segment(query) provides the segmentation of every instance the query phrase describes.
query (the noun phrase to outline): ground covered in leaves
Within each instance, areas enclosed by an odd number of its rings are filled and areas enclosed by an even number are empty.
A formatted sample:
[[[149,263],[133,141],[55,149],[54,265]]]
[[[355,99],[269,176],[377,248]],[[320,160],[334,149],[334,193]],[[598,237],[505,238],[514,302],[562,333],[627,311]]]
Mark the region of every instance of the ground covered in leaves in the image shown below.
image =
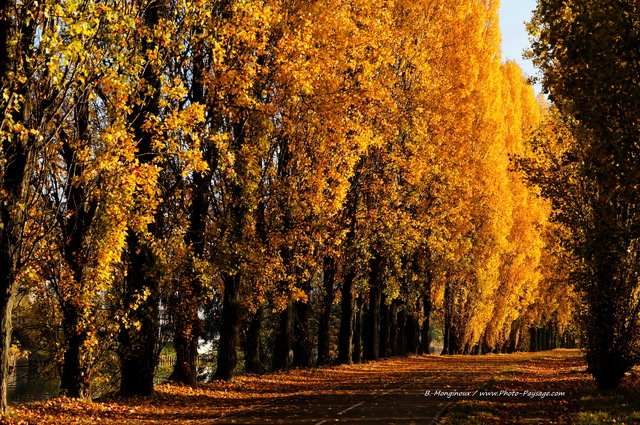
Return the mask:
[[[172,384],[158,385],[154,397],[116,398],[95,402],[74,400],[61,397],[42,402],[15,406],[9,418],[0,421],[0,425],[75,424],[139,425],[146,424],[211,424],[223,417],[234,423],[231,416],[243,412],[254,412],[256,418],[270,406],[282,406],[283,412],[292,399],[306,398],[310,400],[319,393],[333,394],[340,399],[346,394],[362,391],[379,394],[391,392],[395,381],[424,394],[424,389],[439,390],[478,390],[474,397],[463,397],[458,400],[441,398],[437,402],[453,402],[443,422],[452,425],[471,424],[556,423],[560,424],[629,423],[640,422],[639,380],[635,373],[627,377],[622,388],[605,394],[596,391],[582,358],[577,351],[557,350],[552,352],[478,356],[417,356],[389,359],[357,365],[295,370],[289,372],[257,376],[243,376],[230,383],[221,381],[202,385],[196,389]],[[562,396],[543,397],[480,395],[480,392],[565,392]],[[426,403],[437,400],[433,397],[423,397],[425,405],[424,414],[430,416]]]
[[[626,375],[621,386],[615,390],[603,391],[597,390],[590,374],[586,373],[587,367],[582,355],[576,351],[562,350],[555,350],[504,371],[493,378],[479,390],[485,393],[497,393],[502,395],[460,399],[441,422],[448,425],[495,424],[573,424],[581,425],[606,423],[625,424],[640,423],[640,373],[635,370]],[[555,394],[542,397],[546,392]],[[538,396],[522,395],[526,392]]]
[[[13,408],[9,418],[0,421],[1,425],[80,424],[167,424],[171,423],[188,424],[201,424],[203,419],[214,419],[267,403],[277,402],[279,398],[316,391],[318,383],[327,384],[333,374],[341,369],[318,368],[318,369],[297,370],[285,373],[257,376],[240,376],[233,382],[218,381],[208,384],[202,384],[197,388],[168,383],[155,386],[155,395],[148,397],[114,398],[97,402],[77,400],[64,397],[58,397],[47,401],[21,405]]]
[[[222,381],[202,385],[195,389],[189,387],[167,384],[156,386],[155,396],[136,398],[116,398],[97,402],[81,401],[60,397],[43,402],[21,405],[13,408],[9,419],[0,421],[1,425],[70,424],[116,424],[120,425],[165,424],[210,424],[221,418],[253,409],[254,419],[264,418],[265,406],[283,406],[283,419],[287,418],[287,411],[295,414],[299,408],[293,402],[301,399],[316,400],[319,394],[330,397],[328,403],[334,403],[339,411],[341,402],[347,401],[349,405],[356,404],[348,399],[355,394],[363,394],[365,400],[374,393],[384,393],[399,387],[413,388],[417,398],[423,398],[425,389],[442,390],[473,388],[510,365],[531,359],[532,353],[523,353],[515,355],[463,356],[414,356],[389,359],[363,364],[325,368],[303,369],[259,376],[243,376],[230,383]],[[425,414],[434,416],[441,408],[433,405]],[[429,403],[448,402],[448,398],[423,400]]]

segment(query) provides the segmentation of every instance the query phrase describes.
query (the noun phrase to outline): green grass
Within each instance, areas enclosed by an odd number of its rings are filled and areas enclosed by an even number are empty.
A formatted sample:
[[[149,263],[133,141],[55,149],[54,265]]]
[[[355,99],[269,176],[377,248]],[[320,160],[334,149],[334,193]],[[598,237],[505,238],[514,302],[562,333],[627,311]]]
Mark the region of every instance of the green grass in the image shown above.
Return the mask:
[[[472,400],[462,400],[454,405],[452,409],[451,414],[447,416],[446,425],[482,425],[493,422],[500,419],[497,413],[508,408],[503,404],[486,400],[470,399]],[[503,370],[498,374],[491,377],[488,381],[476,388],[478,391],[490,391],[494,389],[497,383],[511,379],[512,375],[524,373],[520,368],[520,365],[516,364],[509,367]]]
[[[603,391],[591,390],[578,395],[578,412],[576,416],[576,424],[581,425],[599,424],[606,423],[629,424],[640,423],[640,394],[634,389],[622,386],[614,390]]]
[[[448,425],[480,425],[485,424],[492,420],[499,419],[496,415],[502,407],[496,403],[486,401],[470,400],[462,400],[455,405],[452,412],[446,423]]]
[[[491,377],[488,381],[476,388],[477,390],[482,391],[490,391],[494,388],[496,384],[504,381],[508,381],[515,375],[524,374],[525,372],[521,370],[520,365],[516,364],[503,370],[498,374]]]
[[[580,425],[609,424],[627,425],[640,424],[640,373],[636,370],[626,377],[618,388],[604,391],[596,389],[591,375],[582,367],[574,367],[563,372],[570,381],[565,389],[566,397],[563,401],[565,408],[561,423],[568,423]],[[544,403],[539,403],[535,410],[531,410],[516,398],[500,400],[500,404],[487,400],[462,400],[454,406],[446,417],[446,425],[467,425],[486,424],[521,418],[531,413],[531,418],[538,419],[542,424],[545,419],[556,420],[559,410],[558,405],[547,410]],[[494,376],[478,389],[491,391],[500,388],[509,388],[509,381],[517,376],[526,382],[527,372],[522,370],[517,364]],[[548,368],[554,367],[553,362],[549,362]],[[551,404],[556,399],[547,399]]]

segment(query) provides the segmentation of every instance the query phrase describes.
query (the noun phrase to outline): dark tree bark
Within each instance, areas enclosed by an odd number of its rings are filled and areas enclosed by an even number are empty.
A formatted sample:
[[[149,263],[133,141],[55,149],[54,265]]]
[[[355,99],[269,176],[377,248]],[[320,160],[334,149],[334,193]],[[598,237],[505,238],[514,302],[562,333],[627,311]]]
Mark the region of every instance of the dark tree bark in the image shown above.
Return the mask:
[[[15,299],[15,285],[11,265],[10,258],[1,258],[0,263],[0,338],[2,338],[2,356],[0,368],[0,379],[2,380],[0,390],[0,410],[6,413],[7,403],[7,387],[10,372],[9,359],[12,331],[12,315]],[[3,251],[2,255],[6,254]]]
[[[157,262],[152,250],[133,229],[129,229],[127,235],[128,257],[127,265],[128,269],[124,284],[123,306],[135,305],[139,306],[130,313],[130,323],[123,325],[120,332],[121,362],[121,382],[120,391],[122,396],[149,395],[153,394],[153,377],[159,354],[157,347],[159,324],[158,302],[159,292],[159,278],[156,268]],[[147,120],[159,115],[160,107],[161,76],[162,72],[150,57],[142,75],[142,82],[144,89],[148,94],[144,102],[134,104],[133,110],[129,118],[138,149],[137,158],[143,164],[151,164],[157,154],[153,147],[153,135],[147,128]],[[155,30],[167,8],[167,0],[159,0],[149,4],[142,17],[143,25],[150,30]],[[147,226],[147,232],[154,237],[159,237],[158,231],[164,218],[159,210],[155,215],[155,221]],[[144,37],[141,43],[142,50],[152,52],[155,46],[152,39]],[[137,322],[141,326],[132,326]]]
[[[217,369],[213,379],[230,380],[235,377],[238,359],[237,354],[237,348],[239,343],[240,329],[240,313],[241,309],[239,296],[240,290],[241,277],[237,274],[226,274],[223,276],[224,282],[224,288],[222,318],[220,332],[220,343],[218,353]]]
[[[324,292],[318,326],[318,353],[317,366],[324,366],[329,363],[330,355],[330,338],[331,316],[331,310],[335,295],[334,291],[335,277],[335,260],[333,256],[325,256],[323,263],[323,286]]]
[[[364,298],[362,294],[358,294],[356,302],[356,309],[354,313],[354,324],[353,347],[353,353],[352,357],[354,363],[362,363],[363,359],[363,328],[363,320]]]
[[[339,364],[351,364],[353,360],[353,316],[354,312],[352,292],[353,288],[353,281],[355,277],[353,272],[348,272],[344,277],[341,292],[341,318],[338,339],[338,354],[336,362]]]
[[[529,331],[529,352],[533,352],[537,351],[536,340],[535,336],[536,338],[535,328],[530,326]]]
[[[367,302],[363,302],[362,313],[362,325],[361,330],[362,350],[362,354],[363,360],[367,360],[367,349],[371,344],[372,335],[372,331],[370,325],[371,320],[370,315],[371,315],[369,298],[371,294],[369,292],[367,295]]]
[[[273,370],[287,370],[291,367],[290,354],[292,347],[292,336],[293,314],[293,303],[290,298],[285,309],[279,313],[279,318],[276,331],[273,354]]]
[[[356,270],[352,264],[343,264],[344,273],[341,291],[341,316],[338,340],[338,353],[336,361],[339,364],[351,364],[353,360],[354,311],[353,289],[354,281],[356,277]],[[357,217],[356,217],[359,195],[357,182],[360,177],[360,172],[357,170],[350,180],[350,188],[347,196],[346,207],[344,211],[345,218],[348,223],[348,229],[344,246],[349,250],[353,249],[355,241],[357,228]],[[361,161],[356,168],[359,169],[362,165]]]
[[[431,294],[431,282],[429,277],[425,283],[425,289],[422,297],[423,319],[421,334],[420,344],[419,349],[419,354],[429,354],[430,352],[431,339],[430,326],[430,316],[432,307]]]
[[[406,320],[406,315],[404,310],[401,308],[397,315],[398,339],[398,345],[397,354],[400,356],[407,354],[407,347],[406,334],[404,331]]]
[[[61,389],[66,396],[74,398],[90,398],[90,367],[88,362],[83,357],[83,347],[88,338],[87,330],[82,324],[82,320],[81,313],[76,304],[76,300],[65,300],[61,302],[61,309],[63,317],[63,330],[65,346],[61,374]]]
[[[543,351],[544,349],[544,332],[542,327],[538,328],[536,328],[536,341],[537,345],[536,347],[536,351]]]
[[[197,386],[198,341],[202,331],[202,324],[198,315],[199,303],[204,291],[204,285],[198,274],[196,261],[204,260],[205,254],[205,241],[207,217],[210,204],[208,196],[213,172],[217,167],[216,150],[212,143],[207,143],[203,150],[203,158],[207,163],[208,169],[202,172],[192,172],[192,200],[189,210],[189,227],[185,235],[185,242],[192,250],[183,279],[178,286],[177,291],[178,295],[172,298],[173,307],[170,306],[174,319],[175,326],[174,333],[174,345],[176,352],[176,362],[172,373],[169,379],[191,386]],[[206,99],[204,82],[206,78],[205,52],[204,43],[199,41],[194,48],[193,67],[193,77],[190,99],[192,103],[206,104]]]
[[[396,299],[394,299],[391,304],[389,313],[390,319],[390,326],[389,343],[392,356],[399,356],[399,334],[400,332],[398,324],[398,309],[399,301]]]
[[[79,321],[77,315],[77,309],[67,303],[63,307],[63,329],[65,345],[61,375],[61,390],[66,396],[74,398],[88,398],[90,395],[89,389],[90,379],[89,369],[86,364],[82,360],[82,348],[87,339],[87,332],[83,329],[78,329]]]
[[[292,346],[293,352],[293,367],[311,367],[313,362],[312,349],[313,351],[313,341],[310,323],[311,305],[306,301],[296,301],[293,306],[294,317],[293,326],[294,333]],[[306,294],[310,294],[311,289],[309,280],[305,280],[302,287]]]
[[[405,332],[406,347],[407,353],[412,354],[416,354],[418,350],[419,342],[419,330],[418,319],[414,316],[408,313],[406,316],[404,334]]]
[[[122,327],[119,338],[121,349],[121,378],[120,393],[124,396],[149,395],[153,393],[153,377],[158,358],[157,347],[157,341],[159,324],[158,315],[158,292],[157,280],[152,273],[154,257],[149,251],[147,246],[141,242],[138,235],[134,231],[129,231],[127,238],[129,253],[128,263],[129,270],[125,280],[125,291],[123,305],[139,305],[131,315],[130,320],[140,323],[139,328],[130,323]]]
[[[84,174],[84,167],[78,162],[77,153],[69,143],[69,137],[63,133],[62,138],[63,143],[62,152],[67,171],[65,191],[68,197],[66,201],[66,214],[59,214],[58,218],[62,232],[62,237],[65,242],[61,244],[65,260],[71,271],[74,284],[80,286],[86,286],[85,269],[86,257],[83,253],[83,245],[89,234],[92,223],[95,218],[97,207],[97,201],[89,201],[85,188],[81,185],[75,184],[75,180]],[[83,346],[88,338],[88,329],[82,323],[88,314],[82,312],[76,299],[70,299],[59,293],[63,322],[63,330],[65,345],[61,377],[61,389],[67,396],[77,398],[90,398],[90,369],[89,362],[83,358]],[[79,140],[86,140],[90,137],[89,132],[89,118],[88,99],[86,95],[77,97],[74,110],[75,120],[75,133],[73,137]]]
[[[512,353],[520,351],[520,345],[522,330],[522,320],[516,319],[518,320],[514,321],[511,327],[509,339],[507,348],[507,352]]]
[[[260,374],[264,373],[264,367],[262,362],[261,349],[261,334],[263,319],[263,309],[259,306],[255,313],[251,314],[248,327],[245,336],[245,369],[247,373],[251,373]]]
[[[35,156],[39,145],[32,136],[16,136],[12,139],[6,137],[2,142],[2,155],[6,162],[4,166],[4,174],[0,183],[4,195],[0,207],[0,300],[0,413],[5,414],[7,407],[7,386],[9,378],[9,357],[13,327],[12,317],[17,287],[17,275],[23,263],[24,231],[27,218],[27,205],[30,182],[35,171]],[[21,73],[11,75],[11,71],[23,67],[28,74],[29,65],[25,60],[30,52],[35,29],[32,23],[18,22],[12,14],[12,6],[9,1],[0,0],[0,86],[15,89],[15,94],[23,100],[20,111],[13,111],[8,114],[15,123],[31,121],[34,98],[28,94],[28,82],[22,84],[16,79]],[[11,33],[14,25],[20,25],[22,30],[19,38],[12,40]],[[6,113],[7,104],[0,100],[0,105]],[[12,56],[10,52],[12,41],[15,42]]]
[[[364,334],[368,336],[364,341],[364,355],[366,360],[376,360],[379,358],[380,346],[380,308],[382,292],[382,283],[381,279],[382,269],[382,260],[376,252],[371,262],[370,279],[369,304],[369,308],[367,318],[367,332]]]
[[[383,358],[391,356],[391,343],[390,339],[391,325],[391,311],[390,307],[386,301],[386,297],[383,293],[380,309],[380,332],[379,357]]]
[[[558,348],[558,330],[557,321],[552,321],[554,322],[550,323],[551,329],[551,340],[550,349],[554,349]]]
[[[278,284],[287,294],[288,299],[285,309],[279,314],[274,337],[274,346],[273,351],[272,366],[274,370],[287,370],[291,367],[290,354],[292,347],[293,321],[293,303],[290,292],[288,288],[289,284],[286,279]],[[292,248],[286,247],[281,250],[281,255],[285,270],[290,274],[292,268],[291,264],[294,253]],[[290,229],[292,225],[292,219],[285,213],[285,229]],[[284,168],[289,157],[286,146],[282,148],[286,151],[283,155]]]
[[[311,367],[313,362],[313,335],[310,322],[311,310],[310,300],[311,298],[311,283],[309,279],[302,278],[302,270],[296,271],[296,280],[304,293],[308,295],[308,301],[296,301],[292,303],[292,316],[293,335],[291,347],[293,352],[292,366],[296,367]]]
[[[262,330],[263,326],[264,310],[259,299],[257,308],[255,312],[249,314],[249,324],[245,334],[245,369],[247,373],[263,374],[265,370],[263,362]],[[258,205],[257,212],[257,218],[256,229],[262,243],[267,244],[266,208],[265,203],[261,201]]]
[[[13,327],[12,316],[16,294],[18,273],[27,260],[25,227],[30,206],[30,194],[40,182],[34,181],[38,160],[47,165],[47,159],[41,156],[43,143],[32,134],[18,132],[0,141],[3,163],[3,171],[0,182],[2,197],[0,201],[0,415],[7,412],[7,386],[9,378],[9,359]],[[26,129],[44,131],[43,125],[48,119],[53,126],[61,113],[63,97],[57,95],[65,88],[38,85],[42,80],[34,77],[33,63],[28,60],[33,55],[37,29],[36,22],[44,5],[31,3],[18,6],[15,2],[0,0],[0,87],[16,102],[10,106],[6,98],[0,99],[0,124],[6,132],[8,121],[22,125]],[[33,13],[31,18],[27,19],[27,13]]]
[[[450,355],[459,354],[461,350],[457,337],[456,329],[454,321],[454,304],[452,283],[448,281],[445,285],[444,304],[445,302],[444,309],[444,345],[442,353],[444,355]]]
[[[174,346],[176,353],[176,361],[174,365],[173,371],[168,380],[182,383],[193,387],[197,386],[198,339],[200,332],[200,324],[191,322],[188,326],[183,324],[176,326],[176,333],[174,336]],[[185,317],[185,319],[194,317],[193,316]]]
[[[176,353],[176,361],[169,379],[173,381],[182,383],[193,387],[197,386],[198,341],[203,329],[202,321],[198,316],[198,312],[201,288],[193,269],[184,276],[185,281],[181,283],[177,296],[173,297],[172,313],[175,323],[173,340]]]

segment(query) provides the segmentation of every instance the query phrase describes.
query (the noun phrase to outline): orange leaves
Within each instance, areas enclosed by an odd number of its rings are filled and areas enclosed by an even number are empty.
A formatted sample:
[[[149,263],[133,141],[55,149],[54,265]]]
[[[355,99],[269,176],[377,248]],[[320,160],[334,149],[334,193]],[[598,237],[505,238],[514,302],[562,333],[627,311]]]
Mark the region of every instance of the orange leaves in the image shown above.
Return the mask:
[[[553,357],[532,360],[532,354],[451,357],[431,356],[415,356],[389,359],[363,364],[313,369],[302,369],[281,373],[238,377],[234,382],[216,381],[193,388],[183,385],[165,384],[157,385],[154,396],[107,399],[97,402],[78,401],[63,397],[13,408],[12,418],[0,420],[3,425],[78,424],[132,425],[191,424],[220,421],[231,422],[234,418],[229,416],[242,412],[255,414],[251,422],[264,422],[264,408],[273,407],[288,414],[296,410],[296,400],[322,397],[326,405],[312,411],[309,417],[322,417],[328,412],[320,412],[322,408],[340,406],[340,402],[348,403],[345,408],[354,403],[347,398],[356,394],[384,402],[385,394],[396,392],[398,387],[409,386],[414,393],[442,389],[446,390],[476,387],[501,370],[513,370],[513,363],[523,364],[516,373],[506,372],[510,379],[493,383],[502,389],[540,391],[566,391],[568,395],[574,393],[578,385],[584,385],[584,375],[575,371],[583,369],[583,363],[569,353],[561,352]],[[544,388],[555,373],[561,377],[557,388]],[[437,405],[431,410],[435,414],[442,409]],[[514,419],[523,400],[519,398]],[[293,400],[292,406],[287,400]]]
[[[6,419],[1,423],[13,425],[58,424],[86,424],[96,421],[110,421],[108,423],[117,418],[134,414],[140,408],[134,405],[122,406],[115,404],[95,403],[88,401],[63,397],[41,402],[35,405],[14,408],[11,415],[17,419]]]
[[[441,294],[441,287],[452,281],[465,282],[454,287],[454,310],[462,317],[459,328],[462,344],[476,345],[489,326],[510,326],[513,319],[524,311],[528,302],[520,299],[525,284],[535,286],[540,276],[535,274],[515,276],[517,269],[511,267],[512,252],[524,253],[535,272],[542,237],[536,227],[545,223],[545,213],[528,217],[522,217],[522,211],[541,211],[537,201],[528,195],[528,190],[510,170],[509,156],[523,149],[523,139],[540,115],[540,108],[530,87],[515,64],[501,66],[499,54],[499,36],[497,26],[497,5],[493,2],[462,2],[440,13],[446,23],[445,32],[439,35],[445,54],[435,60],[443,65],[425,69],[425,76],[440,81],[442,94],[434,99],[425,96],[423,102],[439,100],[436,107],[419,106],[431,112],[431,116],[425,115],[424,125],[430,125],[420,133],[428,136],[427,164],[434,163],[425,173],[431,192],[440,199],[428,211],[429,245],[435,256],[437,293]],[[517,312],[506,312],[501,302],[514,296],[508,304]],[[524,241],[514,235],[525,231],[530,238]],[[447,165],[437,164],[444,158],[448,159]]]
[[[465,317],[464,343],[476,344],[492,317],[496,318],[491,339],[502,332],[530,299],[521,288],[537,284],[535,269],[543,249],[534,225],[544,222],[544,210],[509,172],[508,154],[521,152],[523,132],[539,118],[538,105],[514,64],[500,65],[495,2],[471,0],[395,0],[388,2],[322,0],[311,2],[267,1],[234,1],[152,2],[164,11],[158,14],[126,2],[79,5],[76,0],[66,0],[56,11],[65,14],[65,30],[46,35],[55,59],[48,58],[41,78],[57,78],[56,85],[76,72],[59,124],[46,133],[18,121],[6,127],[18,135],[55,139],[50,179],[57,184],[45,193],[58,207],[43,206],[55,229],[63,220],[85,219],[80,248],[63,255],[66,238],[61,229],[41,246],[42,251],[63,250],[46,258],[61,265],[57,271],[63,300],[78,301],[87,322],[103,303],[112,306],[125,276],[133,276],[126,254],[127,235],[131,236],[129,257],[139,256],[132,284],[153,285],[159,293],[135,292],[118,307],[118,324],[131,329],[141,328],[140,310],[145,303],[168,294],[196,294],[180,286],[201,286],[192,303],[221,295],[221,273],[238,278],[239,303],[251,310],[267,299],[277,310],[292,300],[313,303],[322,255],[338,257],[338,276],[353,267],[358,290],[366,297],[369,262],[376,254],[381,258],[387,299],[401,298],[408,311],[422,302],[417,287],[433,272],[436,293],[448,282],[456,282],[455,306]],[[415,256],[429,265],[416,272],[408,265]],[[90,323],[87,328],[94,348],[97,334]],[[114,328],[112,318],[101,318],[100,326]],[[73,190],[80,201],[68,208]],[[82,259],[71,272],[76,255]]]

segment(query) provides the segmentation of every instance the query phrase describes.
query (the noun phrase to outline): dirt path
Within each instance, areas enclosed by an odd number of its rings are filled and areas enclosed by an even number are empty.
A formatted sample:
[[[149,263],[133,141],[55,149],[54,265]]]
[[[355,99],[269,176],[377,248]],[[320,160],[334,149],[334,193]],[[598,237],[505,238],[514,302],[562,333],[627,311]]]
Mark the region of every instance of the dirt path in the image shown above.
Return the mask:
[[[357,365],[300,370],[270,375],[242,377],[233,383],[219,382],[202,385],[199,389],[169,385],[158,386],[155,397],[147,398],[117,399],[98,403],[84,402],[61,398],[15,408],[12,421],[0,420],[0,424],[91,424],[112,425],[193,424],[204,425],[237,424],[300,424],[319,425],[332,423],[367,424],[434,424],[454,400],[474,396],[447,397],[450,393],[472,391],[495,375],[504,370],[542,355],[551,355],[547,352],[476,356],[417,356],[389,359]],[[556,356],[567,356],[575,353],[563,351],[550,354]]]

